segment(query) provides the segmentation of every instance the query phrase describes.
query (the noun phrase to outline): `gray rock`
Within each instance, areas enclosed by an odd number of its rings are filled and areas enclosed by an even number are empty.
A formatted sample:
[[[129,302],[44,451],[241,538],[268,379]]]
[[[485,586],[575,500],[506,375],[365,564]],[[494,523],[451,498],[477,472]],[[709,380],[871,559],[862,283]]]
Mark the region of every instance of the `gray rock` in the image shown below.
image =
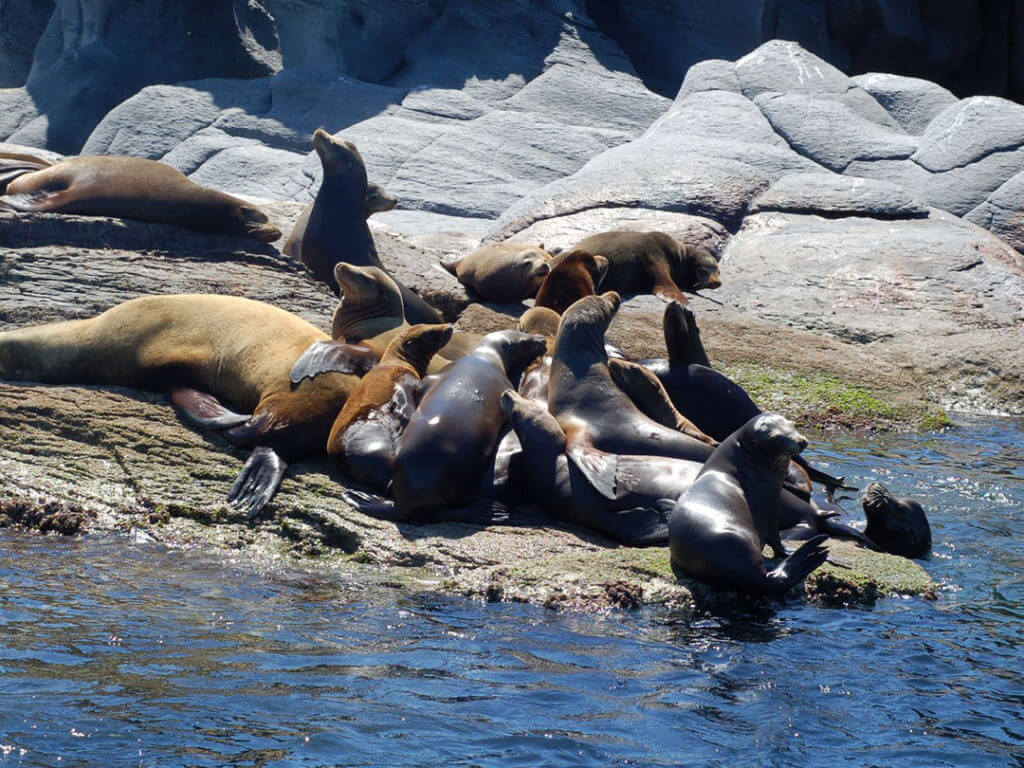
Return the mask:
[[[911,135],[921,135],[935,116],[958,100],[950,91],[937,84],[923,79],[883,73],[869,73],[852,77],[851,80],[873,96],[882,107]]]
[[[785,176],[776,182],[750,204],[750,213],[773,211],[817,214],[827,216],[865,216],[885,219],[926,217],[929,209],[914,199],[905,189],[891,182],[825,173],[795,173]]]
[[[675,99],[676,103],[683,101],[689,96],[699,92],[719,90],[735,93],[741,93],[740,83],[733,62],[720,59],[711,59],[694,63],[687,71],[684,79]]]
[[[755,104],[740,94],[719,90],[698,91],[684,98],[678,98],[666,112],[654,122],[647,131],[647,135],[658,133],[677,135],[687,135],[788,148],[786,141],[776,133],[772,126]]]
[[[996,97],[971,97],[950,106],[933,119],[921,137],[919,149],[913,155],[913,160],[929,171],[940,172],[974,163],[993,153],[1012,151],[1024,146],[1024,106]]]
[[[0,88],[10,88],[23,86],[30,70],[35,46],[53,12],[53,0],[17,0],[13,2],[0,2]]]
[[[806,50],[797,43],[785,40],[770,40],[735,62],[735,69],[743,95],[753,99],[763,93],[783,93],[813,95],[845,93],[850,86],[850,78],[822,59]]]
[[[983,202],[963,217],[968,220],[993,232],[1019,251],[1024,252],[1024,172],[1020,172],[1004,183]]]

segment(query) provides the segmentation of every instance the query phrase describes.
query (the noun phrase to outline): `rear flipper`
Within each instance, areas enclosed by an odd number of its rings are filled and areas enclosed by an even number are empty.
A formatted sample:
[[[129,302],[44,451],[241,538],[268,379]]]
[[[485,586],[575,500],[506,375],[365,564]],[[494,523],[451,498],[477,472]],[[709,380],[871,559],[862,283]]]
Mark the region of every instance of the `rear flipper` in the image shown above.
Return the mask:
[[[200,426],[218,430],[231,428],[245,423],[250,419],[250,415],[237,413],[228,409],[213,395],[190,388],[175,388],[170,391],[169,395],[173,405],[179,409],[188,421]]]
[[[305,378],[313,378],[321,373],[335,372],[363,376],[377,363],[378,358],[369,348],[335,341],[325,341],[313,342],[298,358],[291,369],[290,378],[292,384],[298,384]]]
[[[824,563],[828,557],[828,550],[825,544],[827,537],[823,534],[810,539],[794,552],[787,557],[775,568],[766,574],[765,592],[784,594],[792,587],[801,582],[812,572]]]
[[[286,462],[269,446],[257,446],[253,450],[227,496],[230,506],[245,512],[250,520],[258,516],[277,491],[287,468]]]
[[[459,507],[451,507],[430,511],[425,510],[420,514],[410,515],[399,511],[397,504],[394,500],[346,487],[342,492],[342,498],[349,504],[361,512],[376,519],[398,522],[430,523],[435,522],[460,522],[483,526],[494,525],[524,525],[537,522],[537,519],[528,514],[513,514],[507,506],[500,502],[490,499],[479,499],[465,506]]]
[[[836,477],[828,474],[810,465],[804,457],[797,455],[792,460],[804,469],[812,481],[820,484],[824,486],[830,495],[837,489],[856,491],[860,489],[851,486],[845,485],[845,477]]]
[[[820,529],[832,537],[839,539],[846,539],[855,541],[867,548],[874,551],[882,551],[871,539],[862,532],[850,526],[831,518],[828,518],[821,521]]]

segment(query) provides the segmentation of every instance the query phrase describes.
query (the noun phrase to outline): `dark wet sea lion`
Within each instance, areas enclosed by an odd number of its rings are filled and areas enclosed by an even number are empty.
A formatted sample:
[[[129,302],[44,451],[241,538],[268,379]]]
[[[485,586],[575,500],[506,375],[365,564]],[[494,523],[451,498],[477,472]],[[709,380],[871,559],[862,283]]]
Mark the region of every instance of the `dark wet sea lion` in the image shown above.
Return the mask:
[[[485,523],[494,521],[496,511],[504,512],[503,506],[482,494],[494,484],[488,473],[493,469],[496,449],[508,429],[501,405],[501,395],[519,375],[525,366],[544,350],[543,339],[516,331],[500,331],[488,335],[473,353],[450,364],[428,384],[404,433],[396,457],[392,488],[392,501],[353,499],[355,506],[363,512],[383,519],[400,520],[427,517]]]
[[[601,285],[609,265],[608,259],[601,255],[596,255],[584,250],[575,250],[559,254],[552,262],[550,273],[545,278],[536,294],[535,306],[548,308],[560,315],[573,303],[583,297],[596,294],[597,287]]]
[[[375,213],[390,211],[398,205],[398,199],[388,193],[379,185],[368,181],[366,193],[364,197],[363,214],[366,219]],[[310,203],[303,210],[297,218],[292,230],[283,247],[282,252],[294,258],[300,258],[302,250],[302,243],[314,205],[314,203]]]
[[[515,303],[535,296],[539,287],[549,273],[551,256],[542,248],[519,243],[502,242],[481,246],[464,257],[448,261],[442,261],[442,266],[468,288],[485,299],[503,303]]]
[[[927,517],[921,505],[913,499],[894,497],[880,482],[871,482],[865,491],[861,502],[868,522],[864,534],[879,546],[883,551],[909,558],[922,559],[930,552],[932,540],[931,531]]]
[[[292,386],[288,374],[293,361],[312,343],[328,336],[297,316],[267,304],[242,298],[211,295],[148,296],[125,302],[93,318],[63,322],[0,333],[0,379],[67,384],[93,384],[127,386],[168,392],[175,403],[193,423],[224,431],[224,437],[237,444],[254,448],[231,492],[228,501],[257,515],[275,492],[286,470],[285,459],[324,454],[331,426],[359,379],[354,375],[331,373]],[[236,413],[221,404],[221,399],[248,413]]]
[[[335,265],[342,262],[358,266],[370,266],[383,269],[367,221],[367,204],[368,180],[364,161],[353,143],[333,137],[321,128],[313,135],[313,145],[323,165],[323,179],[310,212],[302,221],[304,229],[286,245],[286,253],[301,260],[318,280],[337,290],[334,274]],[[402,292],[406,318],[413,323],[441,323],[442,317],[416,294],[396,280]]]
[[[714,586],[749,593],[784,593],[826,561],[828,553],[822,535],[814,536],[770,571],[766,570],[761,554],[766,543],[778,558],[788,555],[780,539],[780,498],[790,458],[803,450],[807,442],[785,418],[776,414],[760,414],[723,441],[704,465],[694,483],[679,499],[670,517],[670,546],[673,563],[685,574]]]
[[[342,471],[354,481],[383,493],[391,479],[395,456],[402,433],[415,408],[416,391],[431,359],[451,337],[451,325],[416,325],[402,331],[389,344],[378,364],[362,377],[349,396],[333,425],[327,443],[327,453],[336,458]]]
[[[658,423],[641,412],[624,392],[616,386],[609,372],[604,336],[620,305],[618,293],[610,292],[602,295],[585,297],[575,303],[563,314],[555,344],[549,386],[548,407],[567,435],[569,455],[586,474],[589,470],[588,453],[591,448],[608,453],[658,456],[703,461],[711,455],[712,449],[708,444]],[[599,490],[607,489],[611,479],[601,477],[599,470],[587,475]]]
[[[692,311],[676,302],[671,302],[665,309],[663,323],[668,358],[642,361],[661,381],[676,408],[702,431],[716,440],[722,441],[762,411],[743,388],[726,376],[712,367],[700,337],[699,329]],[[832,476],[810,465],[803,456],[794,456],[794,461],[806,474],[809,479],[822,484],[831,489],[839,487],[856,490],[844,485],[844,478]]]
[[[629,546],[649,546],[666,543],[668,536],[667,513],[681,493],[691,485],[702,467],[699,462],[660,457],[617,455],[594,451],[594,459],[605,465],[607,474],[614,477],[614,499],[597,492],[586,477],[565,454],[566,440],[564,432],[555,419],[545,408],[509,390],[502,395],[502,406],[522,444],[521,473],[529,501],[536,503],[557,519],[589,528]]]
[[[559,314],[548,308],[542,307],[532,307],[521,315],[518,322],[518,331],[542,336],[545,340],[545,353],[527,367],[520,380],[518,394],[546,408],[554,341],[561,318]]]
[[[608,362],[609,373],[617,387],[627,394],[632,401],[644,414],[658,423],[712,446],[717,445],[717,441],[704,433],[674,407],[664,387],[655,374],[639,363],[619,358],[611,358]]]
[[[710,251],[703,247],[680,243],[665,233],[616,230],[593,235],[577,243],[571,250],[581,250],[603,255],[610,265],[601,284],[602,290],[612,290],[622,293],[649,292],[668,300],[675,300],[685,304],[687,300],[683,292],[717,288],[721,283],[718,261]]]
[[[39,212],[118,217],[142,221],[165,223],[205,233],[250,237],[265,242],[277,240],[282,234],[257,207],[236,197],[196,184],[178,170],[163,163],[142,158],[113,156],[83,156],[65,160],[39,170],[22,174],[7,183],[6,192],[0,199],[0,207],[22,212]]]

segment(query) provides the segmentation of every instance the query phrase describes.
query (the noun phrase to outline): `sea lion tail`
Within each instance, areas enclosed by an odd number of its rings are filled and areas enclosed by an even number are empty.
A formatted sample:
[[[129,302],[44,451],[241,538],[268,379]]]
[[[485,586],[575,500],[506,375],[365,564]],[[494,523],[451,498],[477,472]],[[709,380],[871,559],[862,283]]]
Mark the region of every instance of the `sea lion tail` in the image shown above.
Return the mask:
[[[794,552],[787,557],[774,569],[766,574],[768,592],[784,593],[803,580],[826,561],[828,557],[828,550],[825,544],[827,536],[819,535],[810,539]]]

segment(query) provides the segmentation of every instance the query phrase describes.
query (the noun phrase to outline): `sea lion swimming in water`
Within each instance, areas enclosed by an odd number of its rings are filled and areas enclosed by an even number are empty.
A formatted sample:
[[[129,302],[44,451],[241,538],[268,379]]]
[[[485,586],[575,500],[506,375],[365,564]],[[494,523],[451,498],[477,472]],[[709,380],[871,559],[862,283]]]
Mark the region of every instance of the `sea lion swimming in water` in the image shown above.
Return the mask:
[[[228,496],[230,503],[256,516],[275,493],[287,468],[286,460],[325,453],[330,428],[358,380],[357,375],[332,373],[292,386],[287,375],[293,360],[313,342],[327,335],[297,316],[267,304],[243,298],[212,295],[169,295],[144,297],[125,302],[93,318],[55,323],[0,333],[0,379],[65,384],[95,384],[133,387],[166,392],[192,423],[218,430],[231,442],[254,449]],[[353,367],[365,366],[369,350],[351,347]],[[222,399],[248,413],[235,413],[220,403]]]
[[[483,245],[464,257],[441,262],[442,267],[457,278],[464,286],[485,299],[502,303],[515,303],[535,296],[540,286],[550,271],[551,256],[541,247],[535,247],[520,243],[503,242]]]
[[[825,535],[814,536],[790,555],[781,543],[779,508],[783,484],[791,458],[806,447],[807,442],[785,418],[776,414],[759,414],[722,442],[704,465],[692,486],[681,495],[669,518],[671,559],[684,574],[715,586],[755,594],[783,594],[826,561]],[[767,542],[776,556],[786,558],[770,571],[766,570],[761,552]]]
[[[929,522],[921,505],[914,499],[894,497],[879,481],[868,485],[862,498],[862,504],[868,524],[863,533],[883,551],[914,559],[924,558],[931,549],[932,538]]]
[[[313,145],[323,165],[323,179],[309,214],[297,220],[297,229],[286,244],[285,253],[301,260],[311,271],[316,278],[337,292],[334,270],[336,264],[343,262],[358,266],[372,266],[387,272],[380,260],[367,222],[368,210],[368,179],[364,161],[353,143],[332,136],[319,128],[313,135]],[[410,289],[395,280],[401,291],[406,317],[410,322],[436,324],[442,321],[441,315]]]
[[[195,183],[178,170],[166,164],[142,158],[114,156],[81,156],[62,161],[35,171],[27,171],[7,180],[5,193],[0,199],[0,210],[104,216],[170,224],[199,232],[247,237],[266,242],[277,240],[282,234],[257,207],[240,199]]]

